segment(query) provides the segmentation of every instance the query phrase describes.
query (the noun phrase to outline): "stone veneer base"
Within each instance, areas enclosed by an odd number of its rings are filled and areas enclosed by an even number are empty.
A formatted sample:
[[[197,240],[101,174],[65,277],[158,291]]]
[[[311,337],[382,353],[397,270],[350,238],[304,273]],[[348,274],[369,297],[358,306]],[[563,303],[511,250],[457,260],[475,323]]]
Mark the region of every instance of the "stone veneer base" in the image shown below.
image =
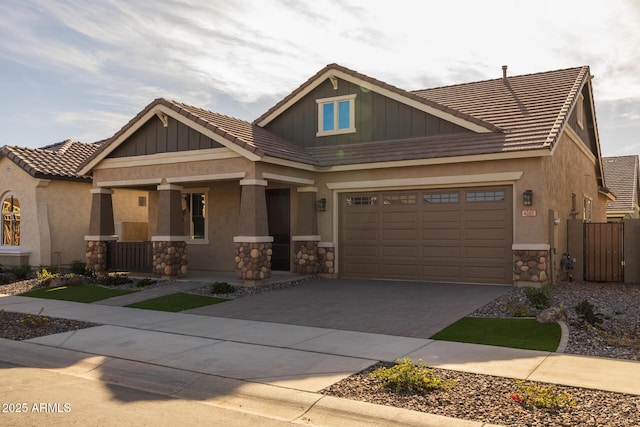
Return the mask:
[[[86,262],[87,268],[91,269],[97,273],[103,273],[107,271],[107,241],[94,241],[91,240],[87,241],[86,254]]]
[[[545,284],[549,279],[548,269],[549,267],[549,250],[513,250],[514,264],[514,270],[513,279],[517,286],[526,286],[526,283],[534,283]]]
[[[272,242],[236,242],[234,245],[235,249],[236,277],[245,281],[245,285],[256,285],[261,281],[271,277],[271,266],[272,246]]]
[[[153,273],[158,274],[164,277],[177,277],[184,276],[187,272],[187,245],[185,241],[152,241],[152,251]]]

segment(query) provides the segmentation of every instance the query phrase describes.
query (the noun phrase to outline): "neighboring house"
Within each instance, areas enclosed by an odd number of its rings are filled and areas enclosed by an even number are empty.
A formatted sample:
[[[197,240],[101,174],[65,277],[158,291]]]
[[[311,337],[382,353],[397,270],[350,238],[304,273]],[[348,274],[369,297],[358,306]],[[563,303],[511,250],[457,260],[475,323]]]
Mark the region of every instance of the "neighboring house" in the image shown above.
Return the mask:
[[[606,178],[607,186],[616,197],[616,201],[607,201],[607,219],[610,221],[620,221],[624,219],[640,217],[639,196],[640,187],[639,184],[639,160],[637,155],[630,156],[610,157],[603,158],[604,173]]]
[[[0,148],[0,200],[2,204],[2,225],[0,245],[0,265],[68,265],[74,260],[84,260],[86,247],[83,240],[88,231],[91,206],[91,177],[76,174],[77,167],[97,150],[100,145],[68,140],[40,148],[26,148],[14,146],[4,146]],[[129,205],[132,195],[121,191],[114,199],[128,216],[135,216],[136,212]],[[136,215],[139,222],[148,221],[145,207]]]
[[[417,91],[404,90],[333,63],[325,67],[252,123],[167,99],[154,100],[98,150],[79,168],[80,175],[93,175],[92,224],[87,240],[89,265],[106,269],[101,257],[109,240],[117,238],[112,222],[111,189],[133,189],[149,192],[148,239],[153,242],[153,272],[173,277],[191,270],[234,271],[247,282],[260,281],[276,270],[355,277],[503,284],[547,282],[558,274],[567,239],[567,218],[604,222],[606,201],[613,198],[604,184],[590,73],[587,66],[520,76],[503,76],[497,79]]]

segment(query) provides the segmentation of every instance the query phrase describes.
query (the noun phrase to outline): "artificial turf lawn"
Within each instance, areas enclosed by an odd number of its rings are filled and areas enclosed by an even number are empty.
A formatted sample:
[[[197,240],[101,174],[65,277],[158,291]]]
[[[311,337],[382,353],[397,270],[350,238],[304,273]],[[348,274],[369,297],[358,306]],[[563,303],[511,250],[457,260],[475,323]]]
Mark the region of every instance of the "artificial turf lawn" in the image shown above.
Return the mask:
[[[53,288],[43,288],[27,292],[20,294],[21,296],[61,300],[87,303],[91,303],[113,297],[132,293],[138,291],[132,290],[122,290],[105,288],[100,286],[85,285],[79,286],[65,286]]]
[[[540,323],[533,319],[478,318],[474,317],[465,317],[445,328],[431,337],[431,339],[449,341],[490,345],[515,348],[555,352],[561,339],[561,327],[556,323]]]
[[[176,312],[224,302],[229,300],[225,299],[207,296],[184,293],[175,293],[169,295],[163,296],[128,305],[126,307],[172,312]]]

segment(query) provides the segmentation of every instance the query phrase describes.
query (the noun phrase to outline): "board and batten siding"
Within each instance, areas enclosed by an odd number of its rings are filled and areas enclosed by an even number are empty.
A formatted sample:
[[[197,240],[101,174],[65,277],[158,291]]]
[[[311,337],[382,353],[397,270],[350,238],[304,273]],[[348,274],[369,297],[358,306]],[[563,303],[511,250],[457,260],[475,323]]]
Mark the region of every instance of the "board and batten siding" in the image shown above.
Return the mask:
[[[111,153],[108,157],[113,158],[129,157],[162,153],[187,151],[223,147],[217,142],[171,117],[168,118],[168,126],[165,128],[162,123],[157,117],[153,117],[139,129],[132,134],[129,138]]]
[[[450,134],[472,132],[464,128],[421,111],[350,82],[338,78],[338,89],[334,90],[329,80],[322,83],[294,105],[285,111],[266,126],[267,129],[282,137],[305,147],[314,147],[376,141],[384,141]],[[355,105],[355,133],[316,137],[318,114],[316,100],[347,95],[356,94]]]

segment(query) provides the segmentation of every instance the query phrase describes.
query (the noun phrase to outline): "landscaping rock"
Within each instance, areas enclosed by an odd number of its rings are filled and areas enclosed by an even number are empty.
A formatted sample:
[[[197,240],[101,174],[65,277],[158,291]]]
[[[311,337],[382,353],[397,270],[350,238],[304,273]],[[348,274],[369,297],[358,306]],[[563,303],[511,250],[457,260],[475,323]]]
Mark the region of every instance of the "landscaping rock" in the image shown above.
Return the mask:
[[[567,321],[567,312],[566,308],[562,307],[551,307],[546,309],[539,313],[536,317],[536,321],[540,323],[551,323],[559,321]]]

